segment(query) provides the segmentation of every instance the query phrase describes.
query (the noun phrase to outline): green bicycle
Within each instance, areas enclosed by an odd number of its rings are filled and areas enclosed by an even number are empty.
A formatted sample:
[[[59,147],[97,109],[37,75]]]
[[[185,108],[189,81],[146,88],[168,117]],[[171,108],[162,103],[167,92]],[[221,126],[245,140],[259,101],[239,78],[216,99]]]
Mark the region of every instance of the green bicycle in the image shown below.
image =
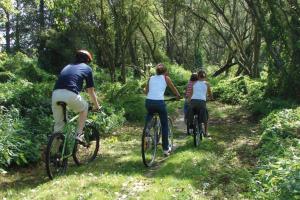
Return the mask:
[[[46,169],[48,176],[51,180],[57,176],[61,175],[65,173],[68,165],[68,158],[72,156],[75,163],[78,165],[84,164],[93,161],[96,157],[99,150],[100,144],[100,135],[93,123],[87,120],[85,127],[83,131],[82,141],[76,140],[76,133],[74,129],[74,122],[78,119],[79,115],[75,116],[67,122],[67,109],[66,111],[67,104],[64,102],[57,102],[58,105],[62,106],[64,115],[64,120],[66,124],[63,133],[58,132],[51,135],[49,138],[46,151],[45,159],[46,165]]]

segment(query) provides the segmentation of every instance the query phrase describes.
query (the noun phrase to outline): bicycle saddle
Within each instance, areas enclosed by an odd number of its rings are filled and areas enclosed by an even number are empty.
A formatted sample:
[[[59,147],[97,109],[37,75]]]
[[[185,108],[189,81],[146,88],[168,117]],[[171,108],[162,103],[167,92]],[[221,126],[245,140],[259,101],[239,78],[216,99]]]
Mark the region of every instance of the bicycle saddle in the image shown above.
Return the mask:
[[[58,105],[65,107],[67,106],[67,103],[60,101],[58,101],[57,104]]]

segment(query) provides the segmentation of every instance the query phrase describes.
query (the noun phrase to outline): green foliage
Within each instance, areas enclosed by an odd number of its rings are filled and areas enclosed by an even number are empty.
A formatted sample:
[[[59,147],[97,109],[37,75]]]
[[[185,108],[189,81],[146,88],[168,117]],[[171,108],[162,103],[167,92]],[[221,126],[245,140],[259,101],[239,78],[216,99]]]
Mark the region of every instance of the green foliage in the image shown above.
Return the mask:
[[[300,106],[296,109],[284,109],[280,111],[273,112],[262,120],[262,125],[263,133],[260,141],[259,148],[255,151],[259,159],[257,170],[253,179],[253,191],[258,199],[296,199],[300,197],[300,186],[299,182],[300,174],[300,140],[299,136],[300,126]]]
[[[43,37],[46,41],[46,47],[45,49],[39,57],[39,64],[42,68],[48,72],[52,73],[57,74],[61,71],[62,68],[71,62],[74,56],[74,53],[77,49],[82,48],[80,44],[80,40],[77,38],[73,31],[67,30],[62,32],[58,32],[52,29],[49,29],[43,36]]]
[[[40,82],[54,80],[54,76],[46,73],[46,72],[37,67],[36,62],[36,60],[31,58],[24,54],[20,52],[18,52],[14,55],[8,57],[7,54],[1,54],[0,57],[3,59],[0,63],[0,82],[6,82],[10,80],[15,80],[19,78],[25,79],[31,82]]]
[[[10,80],[14,80],[15,79],[15,75],[13,73],[9,72],[0,72],[0,83],[4,83],[10,81]]]
[[[36,161],[40,158],[40,154],[39,149],[40,145],[34,141],[32,134],[26,130],[25,120],[21,118],[18,109],[14,108],[9,109],[9,110],[2,106],[0,117],[0,167],[8,166],[13,163],[20,165]]]
[[[213,94],[215,98],[225,103],[234,104],[241,104],[249,110],[256,116],[263,116],[268,114],[274,110],[277,109],[289,108],[293,106],[295,102],[288,100],[284,100],[279,98],[269,97],[266,93],[266,82],[263,80],[255,80],[242,76],[237,77],[224,80],[216,81],[214,82],[215,86],[213,88]]]
[[[146,112],[144,106],[145,95],[142,95],[143,91],[142,85],[142,81],[133,80],[129,80],[126,84],[122,85],[120,83],[108,84],[107,84],[101,89],[106,91],[106,97],[107,101],[115,106],[117,110],[124,109],[126,119],[130,121],[140,121],[144,119]]]
[[[214,97],[219,99],[223,102],[231,104],[238,104],[242,102],[245,99],[248,92],[246,82],[245,77],[239,76],[241,77],[230,78],[232,79],[221,80],[215,88],[213,88]]]
[[[168,70],[169,75],[175,86],[177,88],[181,95],[183,95],[184,91],[185,91],[186,87],[191,75],[191,72],[187,70],[185,70],[182,66],[173,64],[166,64],[166,66]],[[166,95],[174,95],[169,89],[166,91]]]

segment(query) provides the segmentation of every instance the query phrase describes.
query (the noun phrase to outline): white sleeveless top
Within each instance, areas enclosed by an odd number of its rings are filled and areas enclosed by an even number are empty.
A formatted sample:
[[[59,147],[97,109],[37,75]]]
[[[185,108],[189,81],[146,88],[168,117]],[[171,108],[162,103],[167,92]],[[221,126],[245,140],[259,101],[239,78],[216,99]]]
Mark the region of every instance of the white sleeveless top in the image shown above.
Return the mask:
[[[154,100],[164,100],[164,95],[167,85],[164,75],[154,75],[156,76],[151,76],[151,77],[148,84],[149,88],[149,91],[147,95],[147,99]]]
[[[206,101],[207,91],[207,85],[205,81],[197,81],[193,86],[193,94],[191,98],[191,99],[202,100]]]

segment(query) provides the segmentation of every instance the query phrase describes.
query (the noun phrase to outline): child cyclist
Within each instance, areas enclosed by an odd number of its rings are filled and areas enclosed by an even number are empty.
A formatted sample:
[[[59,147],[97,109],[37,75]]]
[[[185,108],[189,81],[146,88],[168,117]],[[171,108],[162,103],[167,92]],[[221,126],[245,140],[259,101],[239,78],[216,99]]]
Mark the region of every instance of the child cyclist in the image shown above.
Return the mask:
[[[192,74],[186,88],[185,98],[184,107],[184,119],[185,123],[187,123],[188,109],[189,104],[190,102],[188,101],[188,97],[190,96],[192,89],[192,88],[194,84],[198,79],[198,77],[197,73],[192,73]]]
[[[206,102],[207,98],[212,99],[212,94],[211,89],[209,84],[206,80],[207,76],[205,71],[201,69],[198,73],[198,80],[194,83],[190,94],[189,95],[188,100],[189,98],[190,104],[188,113],[189,128],[193,128],[193,124],[192,123],[194,114],[198,114],[199,116],[199,123],[204,123],[205,131],[204,136],[208,136],[208,114],[206,106]]]

